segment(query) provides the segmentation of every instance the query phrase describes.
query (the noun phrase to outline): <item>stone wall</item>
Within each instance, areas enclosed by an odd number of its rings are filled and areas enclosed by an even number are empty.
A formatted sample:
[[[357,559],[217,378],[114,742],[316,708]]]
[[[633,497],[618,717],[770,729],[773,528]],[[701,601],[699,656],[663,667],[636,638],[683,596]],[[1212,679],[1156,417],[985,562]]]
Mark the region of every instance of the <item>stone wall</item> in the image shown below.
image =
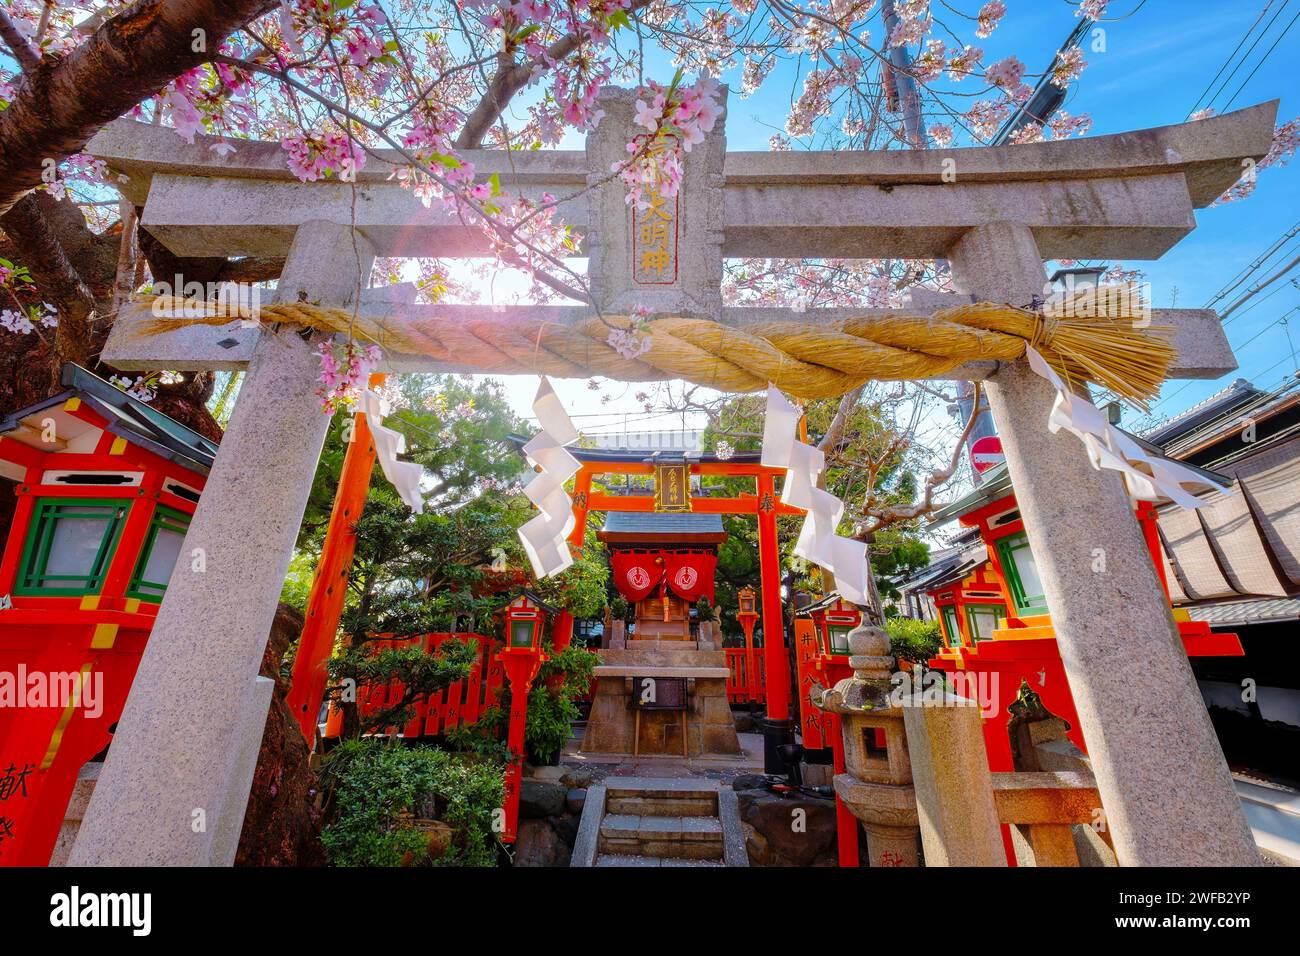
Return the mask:
[[[688,678],[687,753],[694,757],[704,753],[739,754],[741,750],[726,692],[725,651],[696,649],[694,642],[666,642],[630,641],[628,647],[601,650],[601,666],[597,668],[597,685],[581,749],[590,753],[633,753],[635,713],[631,705],[633,675],[672,677],[680,676]],[[683,747],[680,711],[641,711],[639,753],[683,755]],[[607,668],[620,673],[601,672]]]
[[[588,788],[593,780],[589,769],[561,767],[528,768],[530,775],[522,780],[516,842],[514,846],[514,865],[518,867],[569,867]]]

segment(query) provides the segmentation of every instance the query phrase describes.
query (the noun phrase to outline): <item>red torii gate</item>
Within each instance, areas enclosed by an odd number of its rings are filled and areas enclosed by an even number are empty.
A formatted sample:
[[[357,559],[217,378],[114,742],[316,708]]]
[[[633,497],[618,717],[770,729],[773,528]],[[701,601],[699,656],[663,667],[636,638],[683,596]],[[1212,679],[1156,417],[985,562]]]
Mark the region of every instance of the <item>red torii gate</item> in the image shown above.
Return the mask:
[[[569,540],[571,547],[581,548],[585,535],[587,515],[593,511],[651,512],[673,510],[694,513],[756,515],[758,525],[761,589],[761,616],[763,623],[763,657],[766,673],[766,712],[770,729],[767,736],[770,765],[773,741],[784,742],[790,722],[791,687],[782,619],[780,560],[776,520],[778,515],[803,516],[805,511],[783,503],[775,491],[775,480],[785,469],[766,467],[759,463],[759,452],[739,452],[724,460],[709,452],[690,459],[652,452],[573,448],[569,449],[582,465],[574,478],[573,508],[577,521]],[[617,495],[591,489],[597,475],[655,475],[657,470],[667,467],[684,468],[689,476],[753,478],[756,492],[732,497],[706,497],[689,494],[689,480],[685,483],[687,492],[672,505],[664,504],[659,487],[655,494]],[[779,772],[779,766],[767,766],[768,772]]]

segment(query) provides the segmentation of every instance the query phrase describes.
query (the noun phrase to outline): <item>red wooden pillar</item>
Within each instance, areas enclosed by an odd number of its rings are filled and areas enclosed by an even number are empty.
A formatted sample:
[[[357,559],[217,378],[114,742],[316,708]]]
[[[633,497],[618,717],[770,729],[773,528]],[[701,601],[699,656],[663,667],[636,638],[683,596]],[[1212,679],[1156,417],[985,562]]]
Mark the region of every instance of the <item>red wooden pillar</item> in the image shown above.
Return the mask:
[[[857,820],[842,799],[836,794],[836,805],[838,862],[840,867],[859,867],[860,863]],[[827,713],[823,716],[825,720],[825,733],[831,737],[833,763],[833,770],[836,775],[846,772],[841,720],[839,715]]]
[[[784,639],[780,593],[780,562],[777,535],[776,496],[772,474],[760,474],[757,479],[759,501],[757,521],[758,525],[761,579],[761,605],[764,634],[763,658],[765,663],[766,703],[767,717],[771,720],[789,720],[790,680]]]
[[[574,477],[573,510],[576,520],[575,527],[568,539],[571,548],[580,549],[584,543],[589,500],[592,481],[592,472],[584,465]]]
[[[1161,543],[1158,530],[1158,513],[1153,502],[1139,500],[1135,507],[1135,512],[1145,539],[1156,572],[1168,600],[1170,593]]]
[[[556,617],[553,633],[553,646],[556,653],[560,653],[569,647],[572,641],[574,625],[574,619],[572,613],[567,610],[561,610]]]
[[[532,683],[545,657],[538,648],[506,648],[498,652],[498,658],[504,669],[511,688],[511,706],[508,727],[507,743],[512,756],[505,775],[504,813],[502,842],[511,843],[516,839],[522,770],[525,757],[525,733],[528,699]]]
[[[346,594],[347,578],[356,548],[356,536],[353,526],[362,514],[376,457],[373,439],[364,412],[354,415],[352,439],[347,448],[320,559],[307,604],[305,622],[292,672],[292,682],[286,700],[310,748],[315,742],[317,719],[327,684],[327,661],[331,655]],[[384,375],[373,375],[370,379],[371,388],[383,384]]]

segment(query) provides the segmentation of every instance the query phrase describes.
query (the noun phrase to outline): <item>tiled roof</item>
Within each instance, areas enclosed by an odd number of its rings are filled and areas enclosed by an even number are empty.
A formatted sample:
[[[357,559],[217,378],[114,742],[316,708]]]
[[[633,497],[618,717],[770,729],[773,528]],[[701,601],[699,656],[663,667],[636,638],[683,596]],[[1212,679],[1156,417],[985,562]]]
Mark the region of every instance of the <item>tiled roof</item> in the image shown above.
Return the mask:
[[[679,513],[615,512],[608,512],[606,516],[603,531],[617,533],[662,534],[668,535],[683,534],[720,534],[724,531],[721,516],[714,514]]]
[[[1300,599],[1265,599],[1243,601],[1219,602],[1188,607],[1189,616],[1194,620],[1209,622],[1213,626],[1237,626],[1274,621],[1300,619]]]
[[[72,363],[63,366],[61,382],[66,390],[48,399],[0,418],[0,435],[18,429],[22,420],[46,409],[61,406],[71,397],[78,397],[107,420],[107,431],[130,441],[165,459],[172,460],[202,474],[208,474],[218,449],[217,444],[83,368]]]
[[[1165,421],[1143,432],[1142,437],[1153,443],[1164,445],[1194,430],[1206,422],[1217,417],[1230,409],[1265,394],[1244,378],[1238,378],[1227,387]]]

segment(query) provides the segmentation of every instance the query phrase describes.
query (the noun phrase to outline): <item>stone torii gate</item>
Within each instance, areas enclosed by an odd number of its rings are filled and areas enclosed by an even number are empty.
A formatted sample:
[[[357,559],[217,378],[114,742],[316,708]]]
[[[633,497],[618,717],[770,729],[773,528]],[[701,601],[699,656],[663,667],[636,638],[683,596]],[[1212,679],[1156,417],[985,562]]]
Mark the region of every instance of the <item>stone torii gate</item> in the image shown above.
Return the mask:
[[[859,152],[726,152],[722,121],[688,156],[682,196],[664,206],[663,228],[630,211],[608,170],[633,134],[631,91],[610,90],[601,97],[606,117],[581,152],[468,151],[481,177],[497,171],[503,187],[530,196],[579,194],[558,212],[583,235],[594,299],[608,315],[647,305],[658,315],[706,316],[728,324],[825,321],[887,312],[856,309],[794,310],[722,307],[720,292],[723,256],[945,258],[962,293],[987,300],[1024,304],[1045,290],[1045,258],[1156,259],[1194,228],[1194,209],[1208,205],[1269,149],[1276,103],[1192,123],[1076,141],[977,149]],[[72,864],[230,864],[248,790],[247,755],[256,750],[266,704],[253,685],[328,423],[313,394],[319,369],[307,330],[191,325],[161,335],[146,334],[147,304],[120,314],[102,358],[122,369],[248,369],[238,401],[187,538],[183,561],[178,562],[71,859]],[[1120,477],[1093,469],[1075,438],[1046,431],[1055,391],[1021,362],[966,364],[944,378],[985,379],[1120,862],[1125,865],[1238,865],[1258,862],[1254,844]],[[220,159],[205,136],[185,145],[170,131],[119,120],[94,139],[87,150],[130,179],[119,188],[142,212],[141,225],[179,257],[269,256],[286,258],[274,299],[349,308],[375,256],[487,256],[481,231],[436,207],[428,209],[388,177],[391,168],[372,159],[355,184],[299,183],[286,171],[279,144],[233,141],[234,154]],[[1173,378],[1213,378],[1237,367],[1216,315],[1210,310],[1155,310],[1154,323],[1175,327]],[[382,322],[472,323],[501,313],[486,306],[401,306],[385,307]],[[379,371],[483,371],[418,355],[389,354]],[[517,314],[568,323],[590,315],[586,306],[528,306]],[[967,297],[917,293],[913,303],[927,311]],[[1103,574],[1092,570],[1097,548],[1107,556]]]

